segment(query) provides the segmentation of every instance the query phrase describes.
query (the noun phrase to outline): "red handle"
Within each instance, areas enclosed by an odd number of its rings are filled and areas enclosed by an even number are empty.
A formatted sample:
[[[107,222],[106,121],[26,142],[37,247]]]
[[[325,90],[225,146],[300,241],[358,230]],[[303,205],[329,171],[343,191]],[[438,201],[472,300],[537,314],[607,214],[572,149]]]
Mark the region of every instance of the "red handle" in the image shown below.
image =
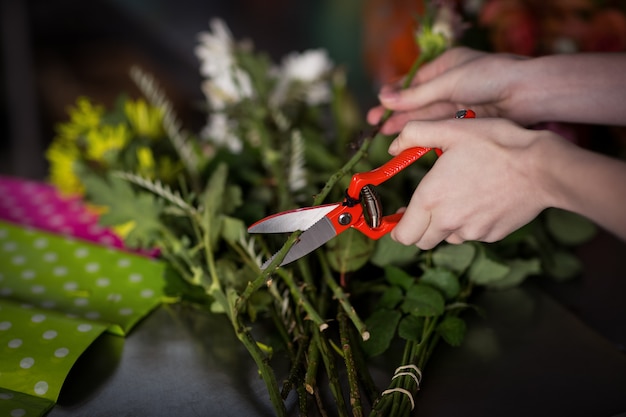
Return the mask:
[[[355,174],[352,179],[347,191],[348,197],[358,200],[360,196],[361,189],[367,185],[372,185],[376,186],[389,179],[413,163],[431,150],[433,148],[416,147],[406,149],[398,155],[380,167],[368,172]],[[378,239],[388,233],[395,227],[402,217],[403,213],[396,213],[391,215],[385,216],[381,219],[381,224],[375,229],[368,226],[365,220],[361,217],[357,223],[350,226],[356,228],[372,239]],[[475,118],[475,112],[469,109],[464,109],[456,112],[455,118],[459,119],[468,118]],[[438,156],[443,152],[439,149],[434,149]]]
[[[389,161],[377,168],[368,172],[358,173],[354,175],[348,188],[347,193],[352,199],[358,199],[362,188],[367,185],[372,185],[376,186],[389,179],[410,165],[431,150],[431,148],[417,147],[406,149]],[[438,154],[442,153],[438,149]]]

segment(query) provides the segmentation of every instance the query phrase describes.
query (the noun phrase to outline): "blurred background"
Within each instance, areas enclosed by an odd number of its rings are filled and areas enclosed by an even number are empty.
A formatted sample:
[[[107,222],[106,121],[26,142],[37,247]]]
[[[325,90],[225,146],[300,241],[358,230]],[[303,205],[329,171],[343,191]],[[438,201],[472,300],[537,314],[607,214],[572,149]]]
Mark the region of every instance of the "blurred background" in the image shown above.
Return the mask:
[[[45,180],[47,169],[44,158],[45,149],[53,138],[55,124],[67,119],[67,109],[80,96],[87,96],[95,102],[110,107],[121,93],[139,94],[129,76],[129,67],[136,65],[154,75],[173,103],[186,128],[197,131],[205,121],[197,106],[202,99],[198,61],[194,54],[198,33],[209,29],[208,22],[213,17],[223,18],[237,40],[246,38],[252,40],[257,50],[267,52],[277,63],[286,53],[313,48],[325,48],[333,61],[346,67],[349,87],[364,111],[375,103],[376,93],[381,83],[399,77],[407,71],[418,52],[413,40],[416,12],[424,11],[424,0],[324,0],[306,1],[272,0],[95,0],[88,2],[76,0],[0,0],[0,173]],[[461,43],[481,49],[532,55],[581,51],[626,51],[626,2],[613,0],[448,0],[464,19],[457,24]],[[588,128],[557,126],[563,134],[577,137],[579,143],[590,145]],[[611,132],[618,145],[603,143],[603,151],[623,153],[624,134],[618,129]]]
[[[67,107],[73,104],[79,96],[85,96],[110,108],[121,93],[139,94],[129,76],[130,66],[137,65],[156,78],[173,103],[186,128],[197,129],[206,121],[195,107],[203,98],[200,86],[199,64],[194,54],[198,33],[209,29],[208,21],[214,17],[221,17],[230,28],[235,38],[253,40],[256,50],[268,52],[276,61],[291,51],[325,47],[335,62],[350,65],[349,83],[361,87],[364,83],[364,76],[359,64],[351,65],[360,60],[360,0],[294,2],[287,0],[98,0],[88,2],[75,0],[0,0],[1,53],[0,66],[0,174],[11,174],[27,178],[44,179],[46,175],[44,152],[54,134],[54,124],[67,119]]]

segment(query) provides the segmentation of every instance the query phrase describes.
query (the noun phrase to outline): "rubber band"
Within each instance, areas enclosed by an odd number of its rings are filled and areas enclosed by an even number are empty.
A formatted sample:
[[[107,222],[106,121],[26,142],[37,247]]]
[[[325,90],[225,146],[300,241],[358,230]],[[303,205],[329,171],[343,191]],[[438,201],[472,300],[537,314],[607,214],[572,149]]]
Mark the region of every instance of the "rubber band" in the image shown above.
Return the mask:
[[[391,378],[392,380],[398,377],[405,376],[409,376],[413,378],[419,390],[420,385],[420,381],[418,377],[415,373],[409,372],[399,372],[401,373],[397,373]]]
[[[411,403],[411,410],[415,409],[414,408],[414,400],[412,395],[408,390],[401,388],[392,388],[386,390],[382,392],[381,396],[395,392],[398,392],[407,395]]]
[[[418,389],[421,382],[422,376],[422,372],[417,366],[413,364],[408,364],[410,365],[406,365],[398,367],[394,372],[394,376],[392,379],[398,376],[403,375],[410,374],[415,379],[418,386]],[[407,369],[411,369],[415,371],[415,374],[407,372],[402,372]]]

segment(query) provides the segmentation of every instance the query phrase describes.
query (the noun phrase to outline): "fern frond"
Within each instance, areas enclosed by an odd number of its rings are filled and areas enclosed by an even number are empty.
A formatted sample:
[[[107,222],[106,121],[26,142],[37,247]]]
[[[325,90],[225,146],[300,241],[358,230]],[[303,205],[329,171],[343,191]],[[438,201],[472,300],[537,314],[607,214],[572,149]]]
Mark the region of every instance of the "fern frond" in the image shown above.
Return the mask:
[[[289,164],[288,179],[288,183],[290,191],[295,192],[303,189],[306,185],[305,152],[305,146],[302,134],[299,130],[293,130],[291,137],[291,152]]]
[[[163,126],[167,134],[189,173],[195,176],[198,172],[199,168],[199,163],[197,155],[193,147],[190,143],[188,134],[182,130],[180,121],[173,108],[173,106],[154,78],[149,74],[145,72],[137,66],[133,66],[130,71],[130,76],[145,97],[149,100],[152,105],[161,109],[163,113]]]
[[[247,240],[245,235],[246,234],[242,233],[239,238],[238,242],[237,242],[240,246],[257,265],[257,266],[261,267],[262,263],[262,255],[256,252],[255,247],[255,242],[254,238]]]
[[[125,180],[145,189],[159,196],[168,202],[188,213],[195,215],[198,215],[198,210],[186,202],[178,192],[172,190],[169,186],[165,185],[159,180],[154,181],[143,177],[139,175],[122,171],[113,171],[111,175]]]

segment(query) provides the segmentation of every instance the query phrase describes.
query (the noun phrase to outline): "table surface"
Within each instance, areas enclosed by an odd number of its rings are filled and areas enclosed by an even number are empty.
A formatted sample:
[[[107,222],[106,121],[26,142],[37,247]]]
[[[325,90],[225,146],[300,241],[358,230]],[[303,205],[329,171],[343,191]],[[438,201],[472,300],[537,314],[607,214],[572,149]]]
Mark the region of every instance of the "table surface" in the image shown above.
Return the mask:
[[[416,402],[418,416],[427,417],[449,416],[587,416],[626,417],[626,339],[626,262],[622,259],[626,251],[626,245],[604,233],[579,251],[586,268],[582,278],[558,286],[532,281],[518,288],[501,292],[482,292],[474,301],[487,312],[486,316],[468,315],[469,326],[465,341],[459,349],[440,345],[425,369],[423,384]],[[262,381],[258,378],[253,363],[234,338],[230,326],[223,318],[172,307],[161,307],[147,318],[125,339],[105,334],[84,354],[68,377],[58,404],[48,415],[52,417],[87,415],[94,417],[115,415],[138,416],[273,416]],[[372,362],[374,378],[383,386],[389,378],[390,366]]]

